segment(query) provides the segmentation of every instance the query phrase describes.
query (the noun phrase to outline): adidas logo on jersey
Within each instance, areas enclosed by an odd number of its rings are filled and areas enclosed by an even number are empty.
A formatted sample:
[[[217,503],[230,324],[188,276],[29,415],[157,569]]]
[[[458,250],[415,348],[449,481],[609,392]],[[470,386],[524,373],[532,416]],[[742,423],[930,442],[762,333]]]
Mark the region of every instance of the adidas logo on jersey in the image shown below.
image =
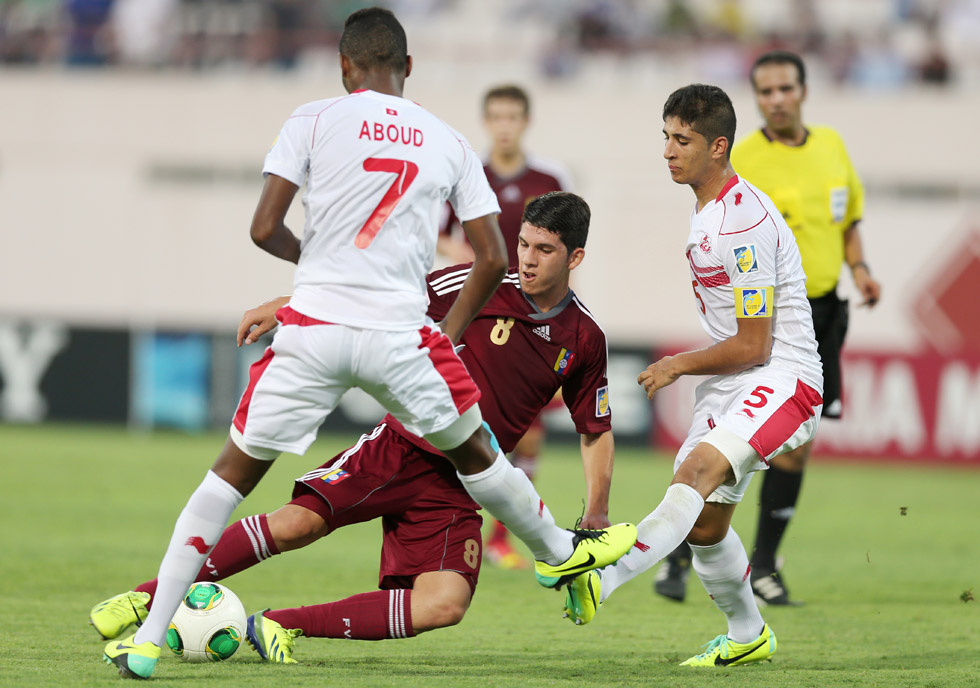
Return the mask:
[[[547,341],[551,342],[550,331],[550,326],[546,324],[535,328],[532,330],[533,332]]]

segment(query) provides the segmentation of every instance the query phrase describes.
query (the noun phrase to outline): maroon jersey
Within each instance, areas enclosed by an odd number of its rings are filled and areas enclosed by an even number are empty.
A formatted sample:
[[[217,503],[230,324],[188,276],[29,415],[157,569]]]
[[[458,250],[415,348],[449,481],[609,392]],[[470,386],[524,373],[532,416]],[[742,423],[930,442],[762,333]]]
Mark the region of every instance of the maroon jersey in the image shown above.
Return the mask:
[[[532,157],[528,157],[523,171],[513,177],[503,178],[494,173],[489,164],[484,164],[484,170],[491,187],[496,195],[501,209],[497,219],[508,251],[508,265],[517,266],[517,253],[518,237],[524,210],[527,204],[539,196],[552,191],[568,191],[569,185],[563,171],[557,165]],[[443,230],[447,234],[458,222],[450,210],[449,220]]]
[[[510,270],[491,299],[467,328],[460,343],[464,346],[459,354],[482,393],[480,406],[483,417],[495,434],[504,452],[510,452],[530,425],[559,389],[579,433],[600,433],[611,429],[611,413],[608,394],[606,337],[594,318],[571,290],[563,301],[547,313],[540,313],[521,290],[517,270]],[[457,296],[471,265],[448,267],[429,275],[429,316],[438,321],[444,317]],[[406,438],[423,441],[409,434],[389,415],[384,421]]]

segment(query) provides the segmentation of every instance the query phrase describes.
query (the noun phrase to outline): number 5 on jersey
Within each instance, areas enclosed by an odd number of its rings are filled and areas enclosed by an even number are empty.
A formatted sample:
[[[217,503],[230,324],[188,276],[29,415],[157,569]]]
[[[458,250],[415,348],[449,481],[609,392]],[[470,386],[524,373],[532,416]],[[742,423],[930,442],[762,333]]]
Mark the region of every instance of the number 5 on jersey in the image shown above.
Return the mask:
[[[355,239],[355,247],[365,249],[371,244],[385,222],[408,189],[418,174],[418,167],[415,163],[403,160],[383,158],[367,158],[362,165],[366,172],[377,172],[394,173],[396,177],[379,203],[358,233]]]

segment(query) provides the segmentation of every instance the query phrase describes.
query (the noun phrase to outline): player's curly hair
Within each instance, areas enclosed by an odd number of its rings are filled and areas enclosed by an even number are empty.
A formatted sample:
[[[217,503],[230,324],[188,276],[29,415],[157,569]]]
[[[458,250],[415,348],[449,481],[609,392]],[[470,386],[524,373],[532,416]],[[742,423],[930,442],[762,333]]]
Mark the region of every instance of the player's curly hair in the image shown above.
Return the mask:
[[[361,69],[368,70],[386,68],[396,71],[404,70],[407,63],[407,39],[403,27],[391,11],[376,6],[356,11],[347,17],[339,46],[339,52],[348,58]]]
[[[736,131],[736,116],[731,99],[722,89],[716,86],[701,84],[692,84],[676,90],[668,97],[663,110],[664,122],[670,117],[675,117],[701,135],[710,143],[721,137],[727,138],[729,145],[727,154],[729,158]]]
[[[577,248],[584,248],[587,240],[591,214],[590,208],[584,199],[575,194],[561,191],[554,191],[542,195],[529,202],[525,208],[522,221],[557,234],[570,254]]]

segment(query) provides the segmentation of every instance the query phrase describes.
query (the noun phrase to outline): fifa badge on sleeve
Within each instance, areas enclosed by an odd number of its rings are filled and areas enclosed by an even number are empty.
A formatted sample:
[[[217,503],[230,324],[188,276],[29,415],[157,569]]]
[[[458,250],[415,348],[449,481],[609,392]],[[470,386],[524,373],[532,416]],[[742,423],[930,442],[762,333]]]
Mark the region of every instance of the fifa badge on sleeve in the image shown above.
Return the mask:
[[[596,392],[596,417],[607,417],[610,413],[609,398],[608,385],[599,388]]]
[[[754,243],[749,245],[741,246],[734,249],[734,253],[738,272],[742,274],[754,272],[758,271],[758,265],[756,255],[756,249]]]
[[[774,287],[744,288],[734,287],[736,318],[768,318],[772,317]]]

